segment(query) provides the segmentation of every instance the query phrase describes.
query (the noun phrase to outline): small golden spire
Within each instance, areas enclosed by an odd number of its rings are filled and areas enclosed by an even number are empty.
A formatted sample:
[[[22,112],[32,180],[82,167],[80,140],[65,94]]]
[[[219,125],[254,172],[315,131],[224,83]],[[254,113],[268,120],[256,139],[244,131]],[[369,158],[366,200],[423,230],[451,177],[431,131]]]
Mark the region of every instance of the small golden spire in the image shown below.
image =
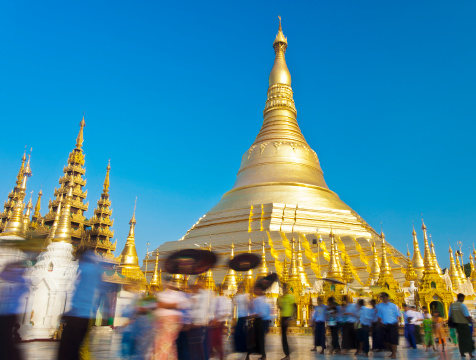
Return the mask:
[[[151,291],[156,292],[162,291],[162,287],[161,270],[159,274],[159,271],[158,267],[159,259],[159,252],[156,252],[156,258],[154,271],[153,276],[150,282],[150,287]]]
[[[380,271],[379,259],[375,242],[375,240],[374,239],[371,246],[373,258],[371,270],[369,278],[369,285],[373,282],[371,281],[372,279],[375,283],[377,281],[379,277]]]
[[[473,286],[473,289],[476,289],[476,270],[475,266],[473,262],[473,257],[470,253],[469,260],[469,262],[471,271],[470,276],[470,280]]]
[[[340,267],[338,263],[339,261],[337,257],[336,246],[335,237],[331,227],[330,236],[329,234],[331,243],[330,246],[331,252],[328,266],[327,277],[339,280],[342,280],[342,273],[340,269]]]
[[[104,193],[108,193],[109,188],[110,184],[109,177],[109,173],[111,168],[110,164],[110,160],[109,160],[107,168],[107,171],[103,186],[103,189]]]
[[[345,283],[348,284],[352,283],[354,281],[354,277],[352,271],[349,258],[347,254],[345,254],[344,266],[343,269],[342,274],[343,272],[342,278]]]
[[[244,281],[246,292],[250,292],[253,285],[253,280],[254,278],[253,273],[253,269],[251,269],[247,271],[244,277]],[[252,242],[251,244],[251,239],[249,236],[248,245],[248,253],[249,253],[253,252],[251,250]]]
[[[18,187],[21,185],[23,178],[23,171],[25,166],[26,158],[26,144],[25,147],[24,153],[22,157],[22,163],[19,172],[17,176],[17,180],[16,183]]]
[[[41,198],[43,194],[41,188],[40,191],[39,190],[37,201],[35,205],[35,209],[34,211],[33,218],[37,220],[37,219],[41,218],[40,209],[41,211]]]
[[[286,85],[291,86],[291,76],[286,64],[285,59],[285,54],[287,47],[287,39],[284,35],[282,30],[281,21],[281,17],[279,17],[279,29],[273,44],[276,56],[275,57],[275,61],[269,77],[269,86],[277,84],[282,84]]]
[[[59,200],[55,215],[54,221],[48,233],[47,237],[45,241],[45,247],[48,246],[51,241],[54,237],[59,221],[61,214],[62,205],[63,201],[63,195],[61,194],[59,198]]]
[[[413,225],[412,235],[413,237],[413,254],[412,265],[419,278],[421,278],[425,267],[423,259],[421,255],[417,238],[417,234],[415,230],[414,223]]]
[[[133,268],[139,267],[139,261],[135,245],[135,227],[136,223],[135,214],[136,209],[137,197],[135,202],[133,215],[129,223],[130,225],[129,235],[128,235],[125,246],[121,254],[121,261],[120,265],[124,267],[135,267]]]
[[[452,283],[452,287],[454,291],[458,291],[459,287],[461,283],[460,275],[456,267],[452,249],[450,245],[449,248],[450,260],[449,275]]]
[[[442,271],[439,265],[436,257],[436,253],[434,248],[434,244],[433,243],[431,234],[429,235],[430,239],[430,245],[433,262],[434,265],[439,275],[442,275]]]
[[[412,281],[416,281],[418,278],[418,276],[413,267],[412,261],[410,259],[410,253],[407,244],[407,258],[408,262],[407,263],[407,267],[405,273],[405,278],[408,282]]]
[[[283,283],[287,283],[289,280],[289,272],[288,265],[286,257],[284,258],[284,262],[283,269],[282,278],[281,282]]]
[[[382,257],[381,261],[379,278],[377,284],[382,287],[386,286],[390,289],[395,289],[399,287],[395,280],[390,266],[388,262],[387,255],[386,243],[385,239],[385,235],[382,230],[380,236],[382,240]]]
[[[294,237],[292,237],[291,244],[291,252],[292,250],[291,258],[290,273],[289,271],[288,282],[289,288],[293,293],[297,293],[297,294],[301,291],[302,287],[301,281],[299,275],[297,264],[296,254],[295,241]]]
[[[298,242],[297,261],[297,265],[300,279],[303,287],[310,287],[310,282],[309,282],[307,274],[304,267],[303,260],[301,244],[301,239],[298,235]]]
[[[228,268],[227,272],[223,280],[222,285],[222,290],[228,291],[233,294],[236,293],[237,289],[238,282],[235,271],[231,268]],[[233,241],[231,245],[231,250],[230,259],[231,261],[234,257],[234,246]]]
[[[54,242],[71,243],[71,207],[73,199],[73,192],[74,186],[73,177],[71,177],[68,186],[68,190],[61,214],[58,223],[55,233],[51,241]]]
[[[460,253],[457,249],[455,252],[455,261],[457,270],[462,283],[466,282],[466,278],[463,268],[459,259]]]
[[[84,140],[83,135],[83,130],[85,126],[85,124],[84,113],[81,121],[80,124],[80,130],[77,137],[76,144],[76,148],[80,150],[81,150],[83,143]]]
[[[30,223],[30,219],[31,211],[33,207],[32,203],[32,199],[33,191],[31,191],[31,193],[29,201],[26,207],[26,209],[25,213],[23,217],[23,228],[24,234],[26,234],[29,228]]]
[[[424,222],[423,217],[422,219],[422,226],[424,241],[424,265],[425,267],[424,274],[433,274],[437,273],[437,271],[434,264],[432,255],[430,249],[427,234],[427,228]]]
[[[269,271],[268,267],[267,266],[266,258],[265,245],[264,240],[262,243],[262,258],[259,270],[256,278],[257,280],[264,277],[268,275]]]

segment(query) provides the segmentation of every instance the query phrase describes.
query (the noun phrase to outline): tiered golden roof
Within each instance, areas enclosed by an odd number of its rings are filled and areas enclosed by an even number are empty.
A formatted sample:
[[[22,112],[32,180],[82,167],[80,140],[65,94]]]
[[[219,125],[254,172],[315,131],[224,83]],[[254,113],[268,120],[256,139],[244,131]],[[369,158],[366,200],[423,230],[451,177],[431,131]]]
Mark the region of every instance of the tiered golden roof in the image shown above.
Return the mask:
[[[106,258],[113,259],[114,257],[112,252],[116,250],[117,240],[113,244],[111,240],[114,235],[114,230],[111,230],[113,222],[110,217],[112,213],[112,209],[110,208],[111,202],[109,198],[109,186],[110,184],[109,175],[111,167],[109,161],[105,178],[103,185],[103,191],[97,203],[97,207],[94,211],[94,215],[89,220],[89,222],[91,229],[87,231],[88,239],[83,241],[82,245],[95,249],[97,253]]]
[[[12,216],[15,204],[16,204],[19,194],[21,191],[21,187],[24,175],[24,171],[26,159],[26,148],[22,157],[22,161],[21,166],[16,179],[16,183],[12,191],[8,195],[7,201],[4,204],[4,211],[0,215],[0,232],[3,231],[10,217]]]
[[[66,195],[57,226],[54,234],[50,242],[55,242],[72,243],[71,213],[71,209],[73,200],[73,193],[74,183],[72,179],[71,179],[68,185],[68,191]]]
[[[82,145],[84,140],[83,131],[85,126],[84,115],[80,123],[80,130],[77,137],[76,146],[71,152],[69,156],[67,165],[63,170],[64,176],[59,179],[60,188],[55,189],[54,194],[55,200],[49,202],[49,212],[45,216],[44,224],[48,227],[54,226],[53,225],[57,208],[59,205],[61,196],[65,197],[69,190],[69,182],[73,182],[72,197],[70,206],[71,222],[71,239],[74,245],[78,245],[85,237],[85,233],[84,229],[86,224],[86,220],[84,213],[88,208],[89,203],[84,203],[87,196],[87,191],[83,191],[86,182],[82,177],[85,173],[84,162],[85,164],[85,157],[82,149]]]
[[[14,195],[10,200],[10,206],[11,215],[9,215],[2,233],[0,233],[0,238],[3,240],[9,239],[10,240],[18,240],[25,239],[26,235],[24,230],[23,219],[24,199],[26,194],[27,180],[31,175],[30,162],[30,156],[27,163],[24,167],[24,160],[22,163],[22,167],[19,174],[21,174],[21,179],[17,179],[17,185],[14,191]]]

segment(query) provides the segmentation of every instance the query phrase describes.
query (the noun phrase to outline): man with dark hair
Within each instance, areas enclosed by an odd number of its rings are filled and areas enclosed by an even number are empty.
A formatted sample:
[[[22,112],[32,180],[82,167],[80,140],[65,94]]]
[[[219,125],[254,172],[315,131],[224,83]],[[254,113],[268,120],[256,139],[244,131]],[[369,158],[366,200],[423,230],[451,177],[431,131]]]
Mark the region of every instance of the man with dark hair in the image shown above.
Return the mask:
[[[348,350],[353,349],[357,349],[358,345],[357,337],[355,329],[355,324],[358,320],[356,312],[357,312],[356,306],[351,303],[349,305],[347,296],[344,295],[342,298],[342,302],[340,310],[342,323],[342,342],[341,346],[344,354],[348,352]]]
[[[414,349],[416,349],[415,332],[414,322],[416,319],[417,315],[413,310],[412,312],[411,308],[406,304],[403,305],[404,311],[404,334],[406,339],[408,343],[408,347],[410,347]]]
[[[259,282],[254,286],[254,291],[255,297],[253,300],[253,305],[252,305],[254,317],[254,326],[256,341],[256,350],[261,356],[260,360],[266,360],[265,343],[265,337],[267,329],[268,322],[270,318],[270,307],[266,300],[264,288]],[[249,359],[249,353],[245,359]]]
[[[458,336],[459,350],[462,357],[465,357],[465,353],[469,354],[470,358],[474,358],[473,353],[472,355],[473,350],[472,335],[470,329],[470,324],[472,323],[472,319],[467,308],[463,303],[466,296],[460,292],[457,296],[457,301],[451,304],[449,311],[449,317],[452,318]]]
[[[372,322],[374,315],[373,309],[365,307],[365,303],[363,299],[359,299],[357,303],[357,307],[358,311],[359,319],[357,326],[357,337],[359,342],[359,346],[355,356],[363,352],[364,356],[368,357],[369,349],[370,351],[369,340],[369,333]]]
[[[383,292],[379,294],[381,302],[378,307],[377,314],[379,320],[383,325],[383,329],[385,337],[385,342],[387,346],[391,347],[391,354],[389,358],[396,359],[396,354],[399,338],[398,325],[400,317],[400,312],[397,306],[393,303],[389,301],[389,297],[388,293]]]

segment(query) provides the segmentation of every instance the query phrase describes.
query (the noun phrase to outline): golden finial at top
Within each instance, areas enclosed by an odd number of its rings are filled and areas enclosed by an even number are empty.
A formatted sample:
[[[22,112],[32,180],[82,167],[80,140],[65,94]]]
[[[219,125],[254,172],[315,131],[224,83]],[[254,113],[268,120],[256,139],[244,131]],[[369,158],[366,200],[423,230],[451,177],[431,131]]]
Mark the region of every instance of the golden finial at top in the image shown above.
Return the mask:
[[[85,121],[84,112],[83,115],[82,119],[80,123],[80,130],[77,137],[76,146],[77,149],[81,149],[84,141],[83,134],[83,130],[85,126]]]
[[[274,41],[273,45],[275,52],[275,58],[274,65],[271,71],[269,78],[269,86],[279,84],[291,86],[291,76],[286,64],[285,59],[285,54],[287,47],[287,39],[284,35],[282,29],[281,22],[281,18],[279,15],[279,27],[278,32]]]
[[[104,192],[106,193],[108,192],[110,183],[109,178],[109,173],[111,168],[110,163],[110,159],[109,159],[106,176],[104,181],[103,188]]]
[[[132,218],[131,219],[129,223],[131,225],[135,225],[136,223],[135,215],[137,202],[137,197],[136,195],[134,209]]]

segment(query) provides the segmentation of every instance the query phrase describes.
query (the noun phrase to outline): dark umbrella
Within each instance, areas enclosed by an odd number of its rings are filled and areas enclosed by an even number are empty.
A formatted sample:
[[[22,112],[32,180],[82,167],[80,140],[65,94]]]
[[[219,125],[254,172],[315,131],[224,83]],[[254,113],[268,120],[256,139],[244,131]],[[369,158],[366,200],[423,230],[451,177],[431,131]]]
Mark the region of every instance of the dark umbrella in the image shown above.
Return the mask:
[[[173,253],[165,260],[165,271],[172,274],[176,274],[197,275],[205,272],[215,265],[217,261],[217,257],[212,251],[197,249],[185,249]]]
[[[339,280],[331,278],[322,278],[321,280],[335,284],[346,285],[345,283]]]
[[[258,255],[249,253],[244,253],[236,256],[234,258],[230,260],[228,265],[232,269],[236,271],[247,271],[251,269],[256,268],[261,263],[261,259]]]

